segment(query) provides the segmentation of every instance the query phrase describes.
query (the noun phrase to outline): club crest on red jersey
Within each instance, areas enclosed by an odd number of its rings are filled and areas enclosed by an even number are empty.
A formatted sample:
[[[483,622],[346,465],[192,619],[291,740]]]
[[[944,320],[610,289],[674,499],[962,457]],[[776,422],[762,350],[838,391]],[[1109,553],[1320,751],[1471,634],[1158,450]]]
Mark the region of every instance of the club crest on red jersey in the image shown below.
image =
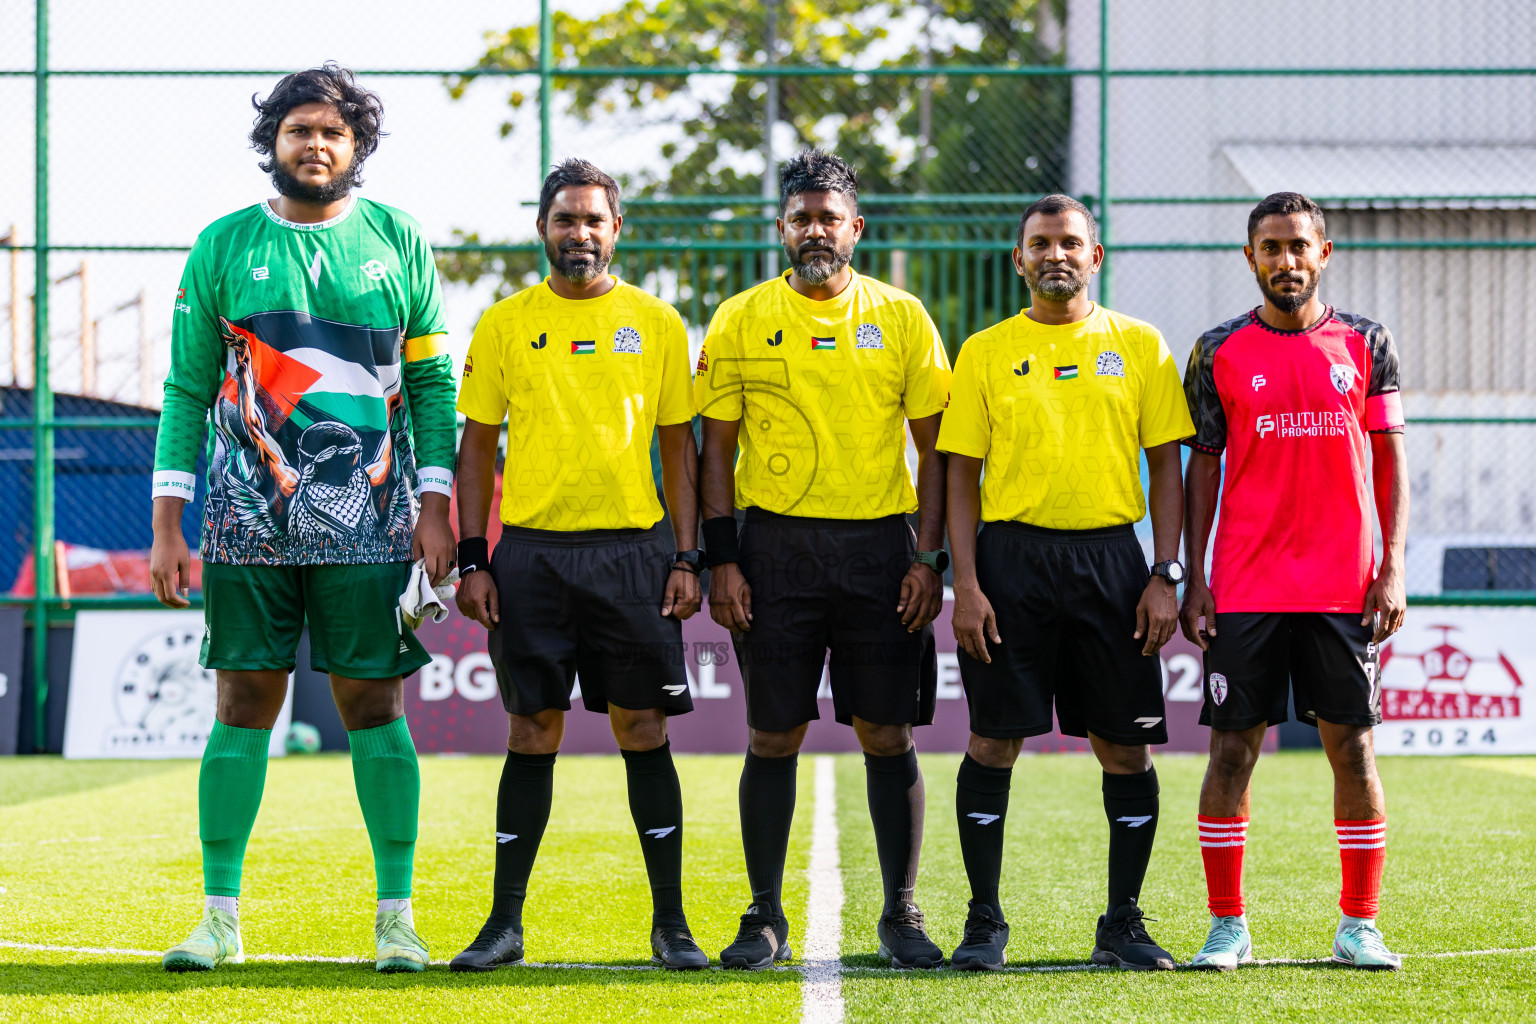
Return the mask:
[[[1333,364],[1330,369],[1330,378],[1333,385],[1341,395],[1346,394],[1353,388],[1357,374],[1355,367],[1348,364]]]

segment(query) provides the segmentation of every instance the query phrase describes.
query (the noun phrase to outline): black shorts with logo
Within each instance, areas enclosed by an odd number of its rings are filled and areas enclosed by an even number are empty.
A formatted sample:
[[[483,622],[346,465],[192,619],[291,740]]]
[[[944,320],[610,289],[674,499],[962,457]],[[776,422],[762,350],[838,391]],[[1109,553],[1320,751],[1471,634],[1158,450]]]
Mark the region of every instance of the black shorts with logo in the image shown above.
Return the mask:
[[[1114,743],[1130,745],[1167,743],[1161,670],[1158,657],[1141,655],[1144,640],[1135,640],[1136,608],[1150,578],[1145,556],[1131,525],[1085,530],[1053,530],[1010,521],[988,522],[978,536],[976,558],[978,583],[994,609],[1001,644],[988,643],[990,665],[959,652],[959,665],[974,734],[994,738],[1024,738],[1052,731],[1052,704],[1062,734],[1085,738],[1089,733]]]
[[[512,714],[529,715],[551,708],[570,710],[570,694],[579,672],[583,703],[588,710],[606,713],[610,704],[629,710],[662,708],[668,716],[693,710],[684,665],[680,621],[659,614],[674,549],[673,537],[664,528],[560,531],[505,526],[492,557],[491,570],[500,601],[500,624],[487,638],[504,706]]]
[[[828,651],[835,721],[851,725],[854,717],[876,724],[931,724],[937,685],[936,649],[931,625],[909,634],[897,611],[902,580],[913,564],[917,541],[903,515],[867,520],[839,520],[789,516],[748,508],[740,539],[741,571],[751,591],[752,629],[733,636],[748,704],[748,725],[760,731],[785,732],[818,718],[817,693]]]
[[[1209,648],[1204,657],[1205,699],[1199,722],[1220,730],[1242,731],[1263,724],[1274,725],[1287,721],[1286,690],[1292,690],[1297,720],[1316,726],[1318,719],[1336,724],[1373,726],[1382,722],[1377,647],[1372,641],[1374,626],[1360,624],[1360,613],[1286,612],[1217,612],[1215,634],[1209,637]]]

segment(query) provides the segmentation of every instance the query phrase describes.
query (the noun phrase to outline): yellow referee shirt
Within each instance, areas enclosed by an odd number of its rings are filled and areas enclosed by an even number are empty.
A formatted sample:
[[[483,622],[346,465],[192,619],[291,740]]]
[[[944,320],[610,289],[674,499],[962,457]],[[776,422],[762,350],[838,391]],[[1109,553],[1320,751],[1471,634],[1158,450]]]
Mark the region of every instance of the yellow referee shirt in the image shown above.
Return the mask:
[[[1012,520],[1052,529],[1089,529],[1138,522],[1147,511],[1140,480],[1140,450],[1194,435],[1175,360],[1155,327],[1095,305],[1089,318],[1069,325],[1042,325],[1022,313],[967,339],[957,359],[949,407],[940,426],[939,450],[986,460],[981,485],[981,518],[985,521]]]
[[[497,303],[485,313],[475,330],[465,363],[457,409],[469,418],[487,424],[508,423],[507,457],[503,473],[502,522],[512,525],[562,531],[650,527],[661,519],[650,456],[653,427],[692,421],[688,344],[682,319],[669,304],[615,278],[615,286],[602,297],[582,300],[561,299],[545,281]]]
[[[849,286],[829,301],[812,301],[790,287],[787,273],[724,301],[712,319],[696,370],[694,393],[701,415],[720,420],[741,420],[734,489],[736,507],[758,507],[777,513],[817,518],[870,519],[916,510],[917,498],[906,460],[905,419],[922,419],[944,410],[951,368],[936,328],[918,299],[906,292],[855,273]]]

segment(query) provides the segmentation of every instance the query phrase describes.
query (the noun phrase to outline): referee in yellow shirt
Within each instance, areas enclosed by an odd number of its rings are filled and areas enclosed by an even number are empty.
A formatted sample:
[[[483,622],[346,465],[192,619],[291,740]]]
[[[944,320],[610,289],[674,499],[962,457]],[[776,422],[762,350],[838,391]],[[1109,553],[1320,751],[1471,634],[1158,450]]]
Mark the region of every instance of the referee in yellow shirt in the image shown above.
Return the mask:
[[[666,717],[692,710],[683,663],[680,621],[699,609],[696,462],[688,347],[683,323],[673,307],[607,273],[622,222],[615,180],[585,160],[566,160],[543,181],[537,225],[551,265],[549,278],[494,305],[476,327],[466,361],[458,407],[466,417],[458,466],[460,611],[484,624],[510,729],[496,810],[493,904],[489,918],[474,942],[450,963],[452,970],[487,970],[523,960],[522,910],[529,876],[549,816],[554,765],[578,671],[585,708],[607,714],[626,766],[630,804],[653,893],[652,962],[671,968],[698,969],[709,962],[689,933],[681,898],[682,801],[667,738]],[[498,440],[504,422],[508,431],[501,509],[504,530],[493,555],[485,542]],[[662,528],[650,457],[653,429],[659,435],[663,488],[672,519],[670,535]]]
[[[956,800],[962,852],[973,893],[962,942],[951,958],[956,968],[1000,969],[1009,933],[998,895],[1011,769],[1026,737],[1051,731],[1052,704],[1063,734],[1088,738],[1103,769],[1103,800],[1110,827],[1107,911],[1098,921],[1093,962],[1129,969],[1172,969],[1173,958],[1147,935],[1137,901],[1156,832],[1159,790],[1149,745],[1167,742],[1158,652],[1178,622],[1174,588],[1184,575],[1177,559],[1182,516],[1180,440],[1194,434],[1175,362],[1156,328],[1090,302],[1086,287],[1104,259],[1092,213],[1071,197],[1052,194],[1032,204],[1022,216],[1013,261],[1031,291],[1031,308],[968,339],[961,350],[937,447],[948,454],[948,526],[955,566],[953,623],[971,721],[971,738],[959,774]],[[1142,448],[1149,464],[1155,563],[1150,570],[1132,527],[1148,511],[1138,472]]]
[[[942,606],[943,459],[934,450],[949,383],[949,364],[935,327],[916,297],[853,272],[849,263],[863,229],[854,170],[834,155],[807,150],[781,167],[779,232],[791,271],[723,302],[710,324],[694,383],[703,423],[702,498],[712,617],[733,631],[748,703],[749,747],[738,793],[752,901],[735,940],[720,956],[725,967],[760,969],[791,955],[780,895],[795,798],[797,753],[810,720],[818,718],[817,692],[828,650],[835,719],[853,727],[865,753],[868,795],[886,900],[877,928],[881,951],[900,967],[938,967],[944,956],[928,937],[913,898],[923,823],[923,784],[912,742],[912,725],[931,722],[937,670],[930,623]],[[916,490],[907,464],[904,419],[919,454]],[[904,516],[920,512],[916,538]],[[739,540],[734,509],[747,510]]]

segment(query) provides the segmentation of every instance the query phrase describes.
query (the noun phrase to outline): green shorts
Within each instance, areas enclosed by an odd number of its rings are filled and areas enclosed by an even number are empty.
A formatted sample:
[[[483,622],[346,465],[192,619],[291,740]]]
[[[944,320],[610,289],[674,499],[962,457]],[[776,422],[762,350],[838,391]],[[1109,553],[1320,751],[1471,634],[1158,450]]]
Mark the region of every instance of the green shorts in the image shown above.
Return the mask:
[[[409,579],[411,562],[381,564],[272,566],[204,563],[202,577],[206,624],[200,660],[204,668],[229,671],[294,670],[297,647],[307,618],[310,630],[311,668],[357,679],[389,678],[412,673],[432,660],[401,617],[397,601]]]

